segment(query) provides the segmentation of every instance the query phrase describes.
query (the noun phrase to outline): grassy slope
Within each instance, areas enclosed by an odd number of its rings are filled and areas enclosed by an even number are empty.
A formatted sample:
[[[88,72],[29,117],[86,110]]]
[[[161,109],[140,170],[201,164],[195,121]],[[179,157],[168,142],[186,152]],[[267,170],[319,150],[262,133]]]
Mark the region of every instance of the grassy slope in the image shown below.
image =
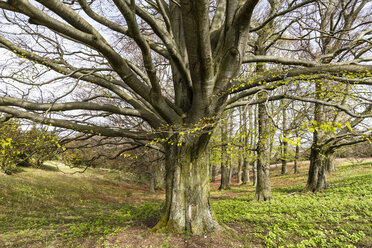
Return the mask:
[[[37,169],[27,169],[23,172],[10,176],[0,175],[0,247],[84,247],[106,246],[105,239],[111,239],[135,225],[152,226],[160,216],[161,196],[148,193],[142,186],[130,186],[118,180],[114,174],[101,171],[88,171],[87,173],[70,175]],[[325,193],[305,194],[298,192],[304,187],[305,167],[301,175],[279,175],[276,169],[272,174],[274,201],[261,203],[252,201],[254,190],[252,186],[240,186],[224,192],[212,191],[212,204],[218,219],[239,231],[234,235],[235,242],[245,247],[354,247],[368,247],[372,242],[372,163],[367,163],[357,166],[340,166],[337,172],[331,174],[330,187]]]

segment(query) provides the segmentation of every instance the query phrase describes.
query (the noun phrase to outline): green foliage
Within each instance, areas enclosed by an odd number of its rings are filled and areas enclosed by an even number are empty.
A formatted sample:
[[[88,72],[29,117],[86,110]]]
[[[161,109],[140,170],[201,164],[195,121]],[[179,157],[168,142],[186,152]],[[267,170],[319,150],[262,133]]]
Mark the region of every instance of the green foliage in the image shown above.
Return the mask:
[[[246,242],[251,242],[255,239],[259,239],[262,246],[267,247],[349,247],[362,246],[372,241],[372,230],[370,223],[372,212],[372,173],[364,175],[353,175],[349,178],[332,181],[328,190],[322,193],[312,194],[299,193],[300,188],[281,190],[274,190],[275,200],[270,202],[258,202],[252,201],[253,195],[247,198],[230,199],[213,202],[213,207],[220,222],[245,225],[247,229],[251,230],[252,237]],[[356,168],[346,166],[342,171],[349,171]],[[288,191],[298,193],[286,195]]]
[[[26,166],[34,165],[36,166],[40,166],[44,160],[49,159],[52,157],[51,153],[61,146],[58,144],[57,137],[51,133],[44,130],[39,130],[34,126],[28,131],[23,131],[19,122],[14,120],[10,120],[0,124],[0,169],[7,174],[11,174],[17,170],[17,166],[21,165]]]
[[[127,189],[128,185],[118,182],[109,170],[90,169],[84,174],[71,175],[31,168],[25,168],[25,172],[9,177],[0,175],[0,247],[33,247],[37,244],[41,247],[112,247],[106,240],[136,225],[154,226],[159,219],[164,204],[156,201],[135,202],[143,192]],[[358,165],[339,166],[334,175],[335,180],[331,180],[329,189],[321,193],[301,193],[303,184],[273,190],[274,202],[252,202],[254,192],[246,189],[253,186],[241,187],[218,193],[212,192],[212,206],[219,221],[233,227],[239,231],[233,238],[241,243],[242,247],[367,247],[372,241],[372,229],[370,223],[372,215],[372,172],[371,161]],[[299,175],[284,175],[279,179],[288,182]],[[234,199],[226,199],[225,194],[239,196]],[[169,242],[165,239],[162,245],[167,248]],[[222,200],[215,200],[216,196],[222,196]],[[66,170],[72,170],[65,166]]]

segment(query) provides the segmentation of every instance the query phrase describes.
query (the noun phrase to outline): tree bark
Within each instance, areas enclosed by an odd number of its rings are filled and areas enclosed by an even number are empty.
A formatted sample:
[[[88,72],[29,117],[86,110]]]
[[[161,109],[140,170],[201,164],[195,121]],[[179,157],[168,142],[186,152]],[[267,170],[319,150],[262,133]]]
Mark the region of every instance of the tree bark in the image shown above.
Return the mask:
[[[325,117],[324,116],[324,106],[319,104],[320,103],[315,103],[314,114],[314,124],[313,143],[311,147],[310,160],[310,164],[307,184],[305,190],[306,191],[316,192],[322,190],[326,188],[326,178],[325,155],[324,148],[322,144],[324,137],[324,133],[320,127],[320,126],[324,121]],[[319,99],[322,91],[322,85],[319,81],[316,84],[316,98]]]
[[[283,130],[282,134],[283,138],[282,144],[281,155],[281,161],[282,165],[281,170],[281,174],[286,174],[287,172],[287,158],[288,142],[286,141],[287,135],[286,124],[286,120],[287,116],[286,115],[286,111],[284,105],[284,100],[281,100],[281,104],[284,109],[283,110]]]
[[[243,123],[244,107],[240,107],[239,110],[239,142],[241,146],[239,148],[238,166],[237,171],[237,182],[238,184],[242,184],[242,174],[243,176],[242,165],[243,157],[244,147],[242,147],[244,141],[244,137],[243,136],[245,131],[243,127]]]
[[[252,108],[253,107],[249,106],[248,113],[248,117],[249,121],[247,119],[247,115],[246,110],[243,114],[243,118],[244,142],[243,162],[242,171],[243,169],[242,176],[242,184],[248,184],[250,179],[249,176],[249,157],[251,152],[247,150],[249,148],[251,144],[249,144],[249,137],[252,137],[253,124],[252,123]],[[248,127],[247,122],[249,122],[249,128]]]
[[[327,172],[332,172],[336,171],[335,162],[335,153],[332,151],[330,151],[326,153],[326,168]]]
[[[155,180],[155,175],[151,173],[150,177],[149,190],[150,192],[154,193],[155,191],[155,186],[156,188],[155,183],[156,185]]]
[[[237,182],[238,184],[242,184],[242,174],[243,176],[242,167],[242,159],[241,148],[238,149],[240,150],[239,153],[238,163],[237,174]]]
[[[229,169],[229,184],[233,183],[232,182],[232,179],[234,171],[233,160],[233,154],[232,150],[231,150],[228,157]],[[228,132],[229,136],[229,140],[233,140],[234,136],[233,131],[234,122],[233,121],[233,111],[230,112],[229,121],[229,130]]]
[[[299,156],[300,146],[298,145],[297,144],[295,150],[295,154],[294,169],[294,174],[298,174],[299,173],[298,166]]]
[[[228,137],[227,128],[227,121],[223,121],[225,122],[221,125],[221,144],[222,142],[221,149],[221,183],[219,189],[220,190],[226,190],[230,189],[229,184],[229,164],[227,152],[227,135]]]
[[[271,200],[272,198],[270,182],[270,157],[268,153],[270,150],[270,127],[268,115],[267,116],[265,105],[263,104],[258,104],[258,116],[259,134],[259,138],[257,146],[257,153],[258,157],[257,164],[257,180],[256,191],[254,199],[258,201],[264,201]],[[259,98],[264,97],[262,93],[261,92]]]
[[[206,147],[209,138],[204,135],[198,138],[194,137],[186,137],[180,146],[181,141],[175,138],[171,143],[165,145],[166,155],[166,198],[165,213],[162,218],[153,229],[153,231],[164,229],[169,232],[177,233],[187,231],[193,234],[199,235],[205,232],[214,232],[224,229],[216,220],[212,211],[209,199],[209,157],[206,151]]]
[[[215,165],[211,165],[211,180],[209,181],[214,182],[216,181],[217,170],[217,167]]]
[[[257,185],[257,160],[255,160],[252,165],[254,167],[252,168],[253,174],[253,185]]]
[[[256,190],[254,199],[258,201],[268,201],[272,199],[271,189],[270,182],[270,163],[272,142],[270,142],[272,138],[273,134],[270,121],[269,116],[266,109],[265,103],[260,103],[262,104],[258,104],[258,130],[257,153],[257,179]],[[266,54],[266,50],[261,42],[265,42],[265,34],[261,32],[260,37],[257,41],[258,48],[255,55],[261,55]],[[265,71],[265,64],[256,64],[256,72],[261,73]],[[267,97],[267,92],[262,92],[258,94],[258,99]]]

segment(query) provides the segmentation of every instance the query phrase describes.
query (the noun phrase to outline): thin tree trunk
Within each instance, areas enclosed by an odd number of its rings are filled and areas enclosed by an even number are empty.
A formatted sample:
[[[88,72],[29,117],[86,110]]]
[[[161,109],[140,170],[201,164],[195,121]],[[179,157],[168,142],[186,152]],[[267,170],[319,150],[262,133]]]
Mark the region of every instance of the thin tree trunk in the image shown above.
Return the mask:
[[[294,169],[294,174],[300,173],[299,172],[298,166],[299,156],[300,146],[298,145],[297,144],[295,150],[295,154]]]
[[[229,168],[227,152],[227,133],[227,121],[223,121],[225,122],[221,125],[221,144],[222,142],[221,149],[221,183],[219,189],[220,190],[226,190],[230,189],[229,184]]]
[[[217,171],[217,167],[215,165],[211,165],[211,182],[215,182],[216,180]]]
[[[270,130],[269,119],[264,104],[258,104],[258,114],[259,134],[259,138],[257,146],[258,159],[257,162],[257,180],[256,191],[254,199],[258,201],[264,201],[271,200],[272,198],[270,182],[270,165],[269,161],[270,157],[268,153],[270,148]],[[261,93],[260,98],[264,97]]]
[[[244,139],[243,137],[244,133],[243,125],[243,121],[244,107],[240,107],[239,110],[239,139],[240,143],[238,159],[237,178],[237,182],[238,184],[242,184],[242,164],[244,148],[242,147]]]
[[[251,119],[251,115],[252,107],[249,107],[248,113],[249,125],[249,131],[248,128],[247,121],[247,117],[246,112],[243,113],[243,117],[244,141],[243,163],[242,170],[243,170],[242,175],[242,184],[248,184],[249,180],[249,164],[248,157],[250,154],[250,152],[248,150],[248,145],[249,147],[248,141],[249,137],[251,134],[250,130],[252,130]]]
[[[287,172],[287,158],[288,142],[286,141],[287,135],[286,124],[286,120],[287,116],[286,115],[286,111],[284,105],[284,100],[281,100],[281,104],[283,108],[283,118],[282,123],[283,121],[283,130],[282,137],[283,135],[281,154],[281,161],[282,165],[281,170],[281,174],[286,174]]]
[[[232,178],[234,170],[233,162],[233,158],[232,149],[230,152],[230,156],[228,156],[229,161],[229,184],[231,184],[232,180]],[[229,140],[232,140],[233,138],[233,124],[234,126],[233,119],[233,111],[230,112],[229,121],[229,131],[228,129],[229,136]]]
[[[254,106],[254,129],[253,135],[254,133],[253,145],[256,149],[253,155],[255,155],[255,159],[253,163],[252,162],[253,180],[253,185],[257,185],[257,151],[256,144],[258,144],[258,137],[259,139],[258,132],[258,107],[256,106]]]
[[[229,183],[230,185],[232,181],[232,177],[234,172],[232,161],[232,156],[230,156],[229,163]]]
[[[153,193],[155,192],[155,186],[156,188],[155,183],[155,175],[152,173],[151,172],[150,178],[149,191]]]
[[[257,161],[256,159],[253,163],[253,169],[252,167],[253,173],[253,185],[257,185]]]
[[[237,175],[237,182],[238,184],[242,184],[242,173],[243,175],[242,170],[242,155],[240,150],[239,154],[238,162]],[[241,151],[241,148],[239,148],[240,149]]]

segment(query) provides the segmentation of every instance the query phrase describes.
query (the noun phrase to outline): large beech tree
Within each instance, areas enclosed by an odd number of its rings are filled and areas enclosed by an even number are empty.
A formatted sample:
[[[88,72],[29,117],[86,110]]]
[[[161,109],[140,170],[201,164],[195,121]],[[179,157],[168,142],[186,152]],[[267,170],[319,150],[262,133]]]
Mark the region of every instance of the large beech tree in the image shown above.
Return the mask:
[[[0,49],[9,51],[0,60],[8,59],[2,66],[0,111],[18,118],[28,119],[39,123],[77,131],[93,136],[122,137],[131,140],[136,144],[146,144],[162,148],[165,153],[166,181],[165,213],[153,230],[164,229],[174,232],[189,231],[194,235],[223,229],[213,215],[209,201],[209,169],[207,147],[211,134],[226,107],[241,106],[240,99],[253,94],[274,89],[290,81],[304,80],[305,76],[319,74],[342,77],[347,73],[355,73],[355,80],[368,82],[372,66],[357,64],[367,59],[362,56],[346,61],[299,60],[281,56],[250,54],[249,41],[254,33],[259,31],[277,17],[288,16],[287,20],[293,16],[291,12],[301,13],[300,9],[314,4],[315,0],[280,1],[281,5],[272,10],[265,0],[222,0],[218,1],[202,0],[78,0],[74,1],[50,0],[0,0],[1,22]],[[243,63],[254,63],[258,62],[279,63],[291,66],[282,71],[256,73],[242,81],[235,80]],[[124,118],[126,124],[118,124],[110,120]],[[168,77],[163,77],[163,72],[170,72]],[[291,25],[289,21],[283,21],[283,25]]]

